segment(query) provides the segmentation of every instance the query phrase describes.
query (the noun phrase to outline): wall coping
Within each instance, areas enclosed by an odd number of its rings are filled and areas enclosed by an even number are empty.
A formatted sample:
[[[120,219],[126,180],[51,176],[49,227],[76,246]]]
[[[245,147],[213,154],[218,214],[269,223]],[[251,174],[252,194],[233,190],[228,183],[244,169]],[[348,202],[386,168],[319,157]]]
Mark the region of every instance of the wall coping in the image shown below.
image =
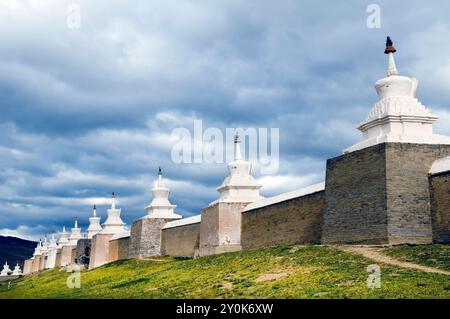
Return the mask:
[[[162,229],[166,229],[171,228],[188,225],[198,223],[202,222],[201,221],[201,214],[193,216],[186,218],[184,218],[179,220],[173,221],[166,223]]]
[[[110,241],[116,240],[128,237],[130,237],[130,231],[126,231],[124,232],[118,233],[114,235],[110,238]]]
[[[443,173],[449,171],[450,171],[450,156],[444,158],[436,160],[433,164],[429,172],[430,175],[433,175]]]
[[[252,203],[246,206],[243,212],[245,212],[268,206],[285,201],[319,192],[325,190],[325,181],[317,184],[312,185],[292,191],[284,193],[274,196],[262,199],[258,201]]]

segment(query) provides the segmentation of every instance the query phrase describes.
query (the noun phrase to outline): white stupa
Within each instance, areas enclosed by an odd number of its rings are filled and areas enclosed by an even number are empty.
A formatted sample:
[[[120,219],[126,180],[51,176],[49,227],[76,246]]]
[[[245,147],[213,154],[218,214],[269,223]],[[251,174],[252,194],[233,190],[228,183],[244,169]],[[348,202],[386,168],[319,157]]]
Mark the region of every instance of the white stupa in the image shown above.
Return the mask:
[[[40,249],[41,251],[41,247],[42,243],[40,238],[39,241],[34,251],[32,259],[34,259],[34,257],[41,254]]]
[[[217,189],[220,194],[219,199],[211,203],[210,206],[218,202],[226,202],[233,203],[231,202],[247,203],[253,202],[263,198],[260,194],[260,189],[262,186],[255,181],[251,174],[251,168],[249,162],[242,159],[241,150],[241,141],[239,135],[236,135],[234,140],[235,148],[235,159],[228,164],[229,175]]]
[[[22,271],[19,265],[20,264],[16,264],[16,265],[12,273],[12,276],[20,276],[22,275]]]
[[[47,258],[45,268],[50,269],[54,268],[56,263],[56,258],[58,247],[57,241],[55,237],[55,234],[52,234],[51,237],[47,250]]]
[[[176,207],[176,205],[172,205],[169,200],[170,189],[165,186],[163,181],[162,172],[161,168],[159,168],[158,175],[158,180],[156,181],[152,191],[153,198],[150,204],[145,208],[148,214],[147,214],[146,218],[168,218],[173,219],[182,218],[182,216],[175,213],[174,210]]]
[[[62,231],[61,233],[60,231],[60,237],[58,241],[58,245],[61,247],[63,247],[69,245],[70,243],[69,241],[70,233],[66,231],[66,228],[64,224]]]
[[[5,263],[1,272],[0,271],[0,276],[4,277],[9,276],[12,272],[7,262],[5,262]]]
[[[102,230],[102,228],[100,224],[100,217],[97,216],[96,211],[96,204],[95,206],[94,204],[92,217],[89,218],[89,225],[86,232],[87,232],[87,237],[88,239],[92,239],[93,236]]]
[[[48,247],[49,243],[47,237],[47,235],[45,235],[43,243],[41,244],[40,253],[42,255],[46,255],[48,251]]]
[[[71,232],[69,238],[69,245],[74,246],[76,246],[78,241],[78,240],[82,238],[81,230],[82,229],[78,227],[77,217],[76,219],[75,217],[74,226],[75,227],[71,228]]]
[[[450,138],[445,136],[439,135],[433,133],[433,124],[438,118],[420,103],[416,97],[416,93],[418,86],[418,79],[401,76],[399,77],[394,58],[394,54],[396,51],[390,38],[387,37],[385,53],[388,58],[388,64],[387,77],[381,79],[376,82],[375,86],[379,99],[369,114],[366,120],[357,127],[363,134],[362,141],[344,150],[344,153],[347,153],[381,143],[390,142],[412,143],[425,144],[450,144]]]
[[[103,226],[103,229],[98,233],[103,234],[114,234],[121,233],[127,230],[125,228],[125,224],[122,220],[120,216],[121,214],[121,209],[117,208],[116,207],[116,200],[115,195],[116,194],[112,193],[112,201],[111,208],[107,210],[107,218],[105,222],[102,226]]]

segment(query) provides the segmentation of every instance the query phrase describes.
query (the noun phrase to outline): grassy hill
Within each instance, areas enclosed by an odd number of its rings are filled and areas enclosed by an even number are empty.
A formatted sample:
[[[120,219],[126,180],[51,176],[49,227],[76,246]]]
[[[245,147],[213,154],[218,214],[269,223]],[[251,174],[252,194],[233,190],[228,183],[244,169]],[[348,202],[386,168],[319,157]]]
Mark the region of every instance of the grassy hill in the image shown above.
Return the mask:
[[[9,237],[0,236],[0,266],[4,265],[5,261],[8,261],[9,265],[13,267],[17,262],[23,269],[23,264],[24,260],[30,258],[33,254],[35,248],[37,244],[36,242],[26,240],[14,237]]]
[[[0,287],[0,298],[450,298],[450,282],[448,276],[400,268],[381,264],[381,289],[371,289],[367,287],[367,266],[375,262],[353,253],[344,252],[336,248],[320,246],[282,246],[270,248],[191,259],[160,258],[149,260],[136,260],[118,261],[90,271],[81,272],[81,289],[69,289],[65,283],[70,274],[65,271],[53,270],[29,276],[13,281],[9,291],[6,283]],[[448,256],[449,251],[447,246],[437,249]]]

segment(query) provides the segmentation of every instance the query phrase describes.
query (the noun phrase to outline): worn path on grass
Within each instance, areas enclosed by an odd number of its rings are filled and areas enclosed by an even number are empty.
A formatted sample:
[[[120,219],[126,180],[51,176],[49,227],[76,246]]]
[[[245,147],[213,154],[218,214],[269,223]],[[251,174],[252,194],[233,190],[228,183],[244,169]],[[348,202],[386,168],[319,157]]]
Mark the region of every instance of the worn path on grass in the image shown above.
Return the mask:
[[[447,275],[450,275],[450,272],[443,270],[414,263],[401,261],[381,253],[380,248],[367,246],[335,246],[342,250],[347,252],[351,252],[359,254],[367,258],[374,260],[378,262],[387,264],[403,268],[418,270],[429,273],[435,273]]]

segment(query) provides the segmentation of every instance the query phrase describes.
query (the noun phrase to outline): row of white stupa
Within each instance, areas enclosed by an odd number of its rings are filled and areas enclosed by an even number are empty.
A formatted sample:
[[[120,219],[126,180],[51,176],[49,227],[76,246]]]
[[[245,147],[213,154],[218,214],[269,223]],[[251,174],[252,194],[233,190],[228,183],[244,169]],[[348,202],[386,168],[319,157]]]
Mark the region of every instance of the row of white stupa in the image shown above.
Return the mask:
[[[46,235],[43,243],[40,239],[34,253],[32,259],[39,255],[47,257],[45,264],[45,269],[51,269],[55,267],[57,251],[66,246],[76,246],[78,241],[84,238],[91,239],[98,234],[113,234],[113,239],[129,236],[130,232],[121,218],[121,209],[117,208],[115,195],[113,192],[111,208],[107,210],[107,219],[102,225],[94,204],[92,216],[89,219],[89,225],[84,235],[83,235],[76,219],[70,233],[66,231],[65,225],[59,235],[58,240],[53,233],[49,241]],[[242,159],[240,138],[237,135],[234,142],[235,146],[235,159],[228,164],[229,174],[217,189],[220,194],[219,198],[211,203],[210,206],[217,202],[253,202],[263,198],[259,193],[261,186],[254,179],[251,174],[249,162]],[[153,198],[151,202],[145,209],[148,214],[142,218],[163,218],[179,220],[183,217],[174,212],[176,205],[172,205],[169,200],[170,189],[164,185],[161,168],[158,170],[158,178],[152,190]]]
[[[416,98],[418,83],[416,79],[398,75],[393,53],[396,51],[388,37],[385,52],[388,56],[388,64],[387,77],[378,80],[375,85],[379,100],[374,106],[366,120],[357,127],[363,134],[362,141],[344,150],[344,154],[382,143],[391,142],[430,144],[450,144],[450,137],[433,134],[432,125],[438,118],[422,105]],[[219,198],[210,205],[220,202],[232,202],[251,203],[261,200],[260,190],[261,186],[255,181],[251,175],[248,162],[242,159],[240,145],[240,139],[236,136],[235,143],[235,159],[228,164],[229,175],[217,189],[220,194]],[[100,226],[100,217],[97,217],[95,205],[93,215],[89,220],[86,237],[91,238],[98,233],[111,234],[118,236],[129,234],[120,216],[121,210],[116,208],[114,195],[113,194],[112,205],[108,212],[108,216],[104,224]],[[166,218],[179,219],[182,217],[174,213],[175,205],[170,204],[168,199],[169,189],[163,186],[161,170],[159,171],[158,181],[153,189],[153,201],[146,208],[148,215],[143,217],[154,218]],[[46,268],[53,268],[55,264],[56,252],[58,248],[69,245],[75,246],[78,240],[83,238],[75,220],[75,225],[72,229],[70,234],[64,229],[57,241],[53,234],[50,241],[39,242],[34,255],[44,254],[48,256]],[[182,223],[184,221],[174,221],[167,224]],[[268,204],[271,198],[260,201]]]
[[[1,272],[0,273],[0,277],[16,276],[20,276],[22,275],[22,271],[18,263],[13,270],[11,270],[7,262],[8,261],[6,261]]]

